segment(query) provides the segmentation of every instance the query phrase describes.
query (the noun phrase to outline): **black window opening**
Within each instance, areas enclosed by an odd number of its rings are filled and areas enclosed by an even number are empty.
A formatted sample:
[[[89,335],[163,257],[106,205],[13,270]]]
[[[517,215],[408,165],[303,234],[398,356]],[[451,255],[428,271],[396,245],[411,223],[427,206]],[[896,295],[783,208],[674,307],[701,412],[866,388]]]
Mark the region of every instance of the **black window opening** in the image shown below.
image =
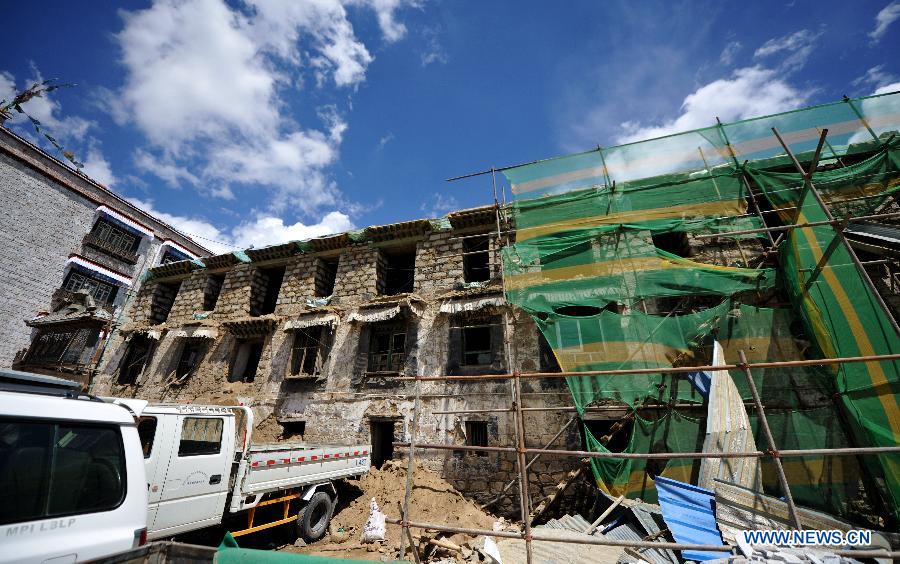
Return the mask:
[[[324,361],[325,349],[324,340],[327,336],[327,332],[323,326],[314,326],[306,328],[295,330],[292,348],[290,370],[291,376],[316,376],[321,374]]]
[[[112,510],[121,504],[125,497],[126,471],[124,451],[120,430],[115,426],[61,422],[0,419],[0,491],[8,492],[0,506],[0,525],[50,518]]]
[[[280,423],[283,429],[282,435],[282,439],[298,438],[303,441],[305,433],[306,425],[306,421],[281,421]]]
[[[465,421],[466,443],[467,446],[488,447],[488,424],[484,421]],[[487,456],[487,452],[481,451],[475,451],[474,454],[481,456]]]
[[[196,340],[186,340],[183,346],[182,351],[175,369],[175,376],[177,380],[183,380],[193,374],[199,366],[206,349],[205,344],[198,339]]]
[[[314,292],[316,297],[327,297],[332,295],[335,287],[338,263],[338,259],[331,259],[319,258],[316,262],[316,269],[314,283]]]
[[[99,328],[84,327],[75,329],[65,329],[42,331],[32,342],[25,359],[26,364],[65,364],[72,365],[85,364],[89,362],[99,338]]]
[[[163,255],[160,261],[160,265],[164,265],[185,260],[187,260],[187,257],[167,249]]]
[[[214,310],[220,295],[225,279],[225,275],[221,274],[212,274],[207,277],[203,293],[203,302],[202,307],[203,311],[212,311]]]
[[[690,244],[686,232],[667,232],[665,233],[652,234],[652,241],[656,248],[681,257],[689,257],[691,254]]]
[[[394,447],[395,421],[386,421],[370,420],[371,438],[372,449],[370,459],[372,467],[381,468],[385,461],[393,459],[394,455]]]
[[[259,294],[254,296],[252,300],[251,315],[256,316],[274,313],[277,305],[279,295],[285,272],[285,266],[271,268],[259,269],[257,276],[259,276],[258,282],[253,289]]]
[[[101,242],[110,249],[123,254],[132,253],[136,251],[140,243],[140,238],[134,234],[115,226],[109,222],[101,219],[95,225],[92,234]]]
[[[178,453],[178,457],[219,454],[221,448],[223,425],[223,418],[207,418],[185,417],[183,421]]]
[[[155,344],[154,340],[142,334],[137,334],[132,337],[128,344],[127,350],[119,370],[118,383],[124,385],[134,384],[137,380],[149,362],[152,355],[152,350]]]
[[[113,303],[118,291],[118,286],[109,283],[90,276],[82,272],[71,270],[65,278],[63,285],[63,289],[70,292],[77,292],[81,290],[86,290],[93,298],[97,305],[109,305]]]
[[[503,327],[499,316],[482,317],[474,317],[460,316],[452,322],[449,338],[448,373],[458,375],[474,375],[496,373],[501,373],[504,368],[504,363]]]
[[[264,339],[247,339],[238,340],[236,344],[232,361],[229,382],[254,382],[264,347]]]
[[[415,248],[407,251],[392,251],[383,253],[382,270],[380,274],[382,279],[379,285],[382,289],[380,293],[384,295],[393,295],[413,292],[415,275]]]
[[[137,429],[143,453],[145,459],[151,457],[157,426],[157,417],[143,416],[139,418],[137,425]]]
[[[556,357],[549,343],[542,333],[538,332],[538,338],[539,344],[538,348],[539,354],[539,366],[541,372],[562,372]]]
[[[376,325],[371,328],[371,332],[368,363],[368,373],[399,373],[403,371],[406,358],[406,325],[392,324],[390,325]]]
[[[181,285],[181,281],[169,283],[157,283],[154,287],[152,291],[150,313],[150,323],[157,324],[165,322],[170,313]]]
[[[463,239],[463,273],[465,282],[481,282],[490,280],[491,276],[490,253],[489,236]]]
[[[584,425],[594,438],[603,444],[606,448],[612,452],[624,452],[628,447],[630,442],[633,429],[633,418],[629,418],[620,420],[606,419],[587,419],[583,421]],[[584,432],[584,428],[582,428],[582,448],[585,450],[590,450],[587,439]]]

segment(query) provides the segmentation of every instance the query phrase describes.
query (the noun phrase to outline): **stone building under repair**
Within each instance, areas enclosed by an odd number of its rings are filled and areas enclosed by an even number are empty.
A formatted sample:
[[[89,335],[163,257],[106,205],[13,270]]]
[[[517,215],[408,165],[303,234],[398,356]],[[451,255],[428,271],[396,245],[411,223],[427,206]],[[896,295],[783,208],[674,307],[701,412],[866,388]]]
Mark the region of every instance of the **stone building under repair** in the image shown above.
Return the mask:
[[[515,453],[456,449],[515,445],[509,379],[478,376],[628,368],[647,369],[734,364],[740,350],[754,363],[896,352],[897,337],[888,330],[898,302],[897,202],[900,146],[890,134],[896,122],[864,121],[840,103],[829,110],[842,116],[838,125],[771,116],[772,124],[791,128],[799,162],[823,177],[824,202],[807,202],[806,182],[766,127],[726,124],[638,152],[640,145],[605,149],[506,170],[516,201],[506,209],[493,206],[457,211],[437,220],[414,220],[319,238],[155,266],[125,312],[92,388],[96,394],[169,401],[251,405],[257,413],[259,440],[298,438],[313,442],[371,441],[374,464],[397,456],[411,435],[415,383],[406,377],[451,375],[472,378],[421,382],[416,441],[452,447],[422,451],[421,457],[466,494],[510,513],[518,506],[515,487],[500,495],[516,476]],[[707,449],[765,450],[741,370],[726,372],[522,379],[525,439],[529,447],[642,453],[691,452]],[[781,448],[897,445],[890,427],[897,401],[897,365],[872,361],[849,370],[773,368],[754,376]],[[710,488],[728,472],[741,474],[740,485],[779,494],[772,459],[743,466],[685,458],[592,460],[589,473],[579,458],[544,455],[527,472],[532,501],[540,512],[560,490],[586,476],[607,492],[656,501],[653,479],[659,475]],[[898,485],[888,456],[816,456],[784,464],[796,502],[875,527],[890,527],[896,518]],[[853,349],[861,338],[838,324],[858,317],[888,336]],[[733,377],[731,396],[718,398],[710,373]],[[825,159],[815,126],[830,125],[835,133]],[[727,133],[743,141],[708,145]],[[806,226],[810,218],[826,217],[816,227]]]

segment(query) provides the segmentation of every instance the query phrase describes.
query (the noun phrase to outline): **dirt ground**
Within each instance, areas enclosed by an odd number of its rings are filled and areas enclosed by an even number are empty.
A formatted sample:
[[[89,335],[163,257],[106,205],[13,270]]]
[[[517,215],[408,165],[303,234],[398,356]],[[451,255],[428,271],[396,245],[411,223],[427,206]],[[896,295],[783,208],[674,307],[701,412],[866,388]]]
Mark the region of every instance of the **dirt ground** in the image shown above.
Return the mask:
[[[382,512],[389,517],[399,518],[406,485],[406,462],[387,461],[381,469],[373,469],[358,481],[348,482],[339,493],[339,502],[328,535],[319,541],[306,547],[285,546],[281,550],[326,556],[363,559],[376,561],[391,560],[397,556],[402,529],[397,525],[386,524],[386,539],[384,543],[362,544],[359,539],[369,515],[370,498],[375,498]],[[461,527],[491,529],[497,518],[483,511],[473,502],[466,499],[447,482],[437,474],[418,464],[414,473],[414,483],[410,505],[410,520],[445,524]],[[472,538],[465,535],[455,535],[443,538],[459,545]],[[422,530],[411,529],[415,538]]]

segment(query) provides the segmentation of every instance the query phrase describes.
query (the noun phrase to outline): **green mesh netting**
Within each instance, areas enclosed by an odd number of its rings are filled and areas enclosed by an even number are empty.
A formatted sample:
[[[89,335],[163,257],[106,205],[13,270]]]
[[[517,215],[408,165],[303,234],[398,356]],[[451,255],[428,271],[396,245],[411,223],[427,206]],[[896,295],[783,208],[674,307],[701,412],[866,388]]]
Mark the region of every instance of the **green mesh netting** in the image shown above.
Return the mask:
[[[830,130],[823,156],[841,169],[818,174],[824,196],[840,214],[872,211],[900,186],[894,137],[900,121],[900,94],[858,99],[706,128],[663,138],[543,161],[504,171],[515,197],[511,210],[517,229],[516,243],[502,250],[507,300],[529,311],[566,372],[627,368],[657,368],[708,363],[712,341],[719,341],[730,364],[742,349],[751,362],[803,359],[791,326],[803,321],[814,352],[835,357],[896,352],[900,346],[844,250],[832,244],[832,227],[799,229],[787,235],[779,250],[779,268],[775,270],[705,264],[658,249],[656,237],[675,234],[687,238],[714,233],[738,246],[762,235],[728,235],[733,231],[757,228],[761,222],[747,210],[749,178],[761,186],[773,209],[799,207],[801,212],[779,209],[785,221],[822,220],[824,211],[802,191],[798,176],[767,170],[791,164],[771,130],[776,126],[801,159],[809,159],[823,129]],[[896,363],[868,363],[834,369],[817,367],[756,370],[753,376],[765,403],[775,407],[770,421],[780,449],[898,444]],[[621,376],[573,376],[566,379],[581,414],[587,405],[621,401],[631,407],[703,401],[689,375],[656,374]],[[786,467],[797,499],[811,506],[845,515],[858,492],[860,459],[832,456],[791,459]],[[591,464],[599,486],[610,492],[655,499],[652,477],[659,474],[690,482],[700,463],[690,460],[647,461],[624,459],[596,459]],[[704,442],[701,422],[671,408],[658,419],[646,420],[633,411],[626,452],[697,451]],[[881,456],[868,470],[882,488],[891,512],[898,514],[897,457]],[[655,300],[699,298],[712,306],[691,315],[651,316],[640,309]],[[756,308],[741,303],[744,297],[785,292],[797,308]],[[731,375],[743,397],[750,398],[744,373],[735,370]],[[777,495],[770,460],[763,464],[764,484]],[[586,442],[592,450],[606,449],[585,425]],[[825,267],[811,284],[807,280],[827,249]],[[861,154],[875,153],[865,161],[852,164]],[[830,403],[833,393],[840,392],[840,402]]]

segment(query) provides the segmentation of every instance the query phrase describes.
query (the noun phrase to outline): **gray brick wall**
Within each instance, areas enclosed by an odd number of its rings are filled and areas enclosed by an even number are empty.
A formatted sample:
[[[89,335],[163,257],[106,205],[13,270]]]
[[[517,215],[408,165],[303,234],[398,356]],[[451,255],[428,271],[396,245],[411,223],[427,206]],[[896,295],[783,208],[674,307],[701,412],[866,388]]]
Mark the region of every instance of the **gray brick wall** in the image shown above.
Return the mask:
[[[89,231],[97,206],[8,157],[0,155],[0,289],[0,366],[9,367],[16,352],[28,346],[30,339],[30,330],[22,320],[38,311],[49,309],[51,294],[62,285],[65,262],[73,248],[73,239],[81,237]]]

